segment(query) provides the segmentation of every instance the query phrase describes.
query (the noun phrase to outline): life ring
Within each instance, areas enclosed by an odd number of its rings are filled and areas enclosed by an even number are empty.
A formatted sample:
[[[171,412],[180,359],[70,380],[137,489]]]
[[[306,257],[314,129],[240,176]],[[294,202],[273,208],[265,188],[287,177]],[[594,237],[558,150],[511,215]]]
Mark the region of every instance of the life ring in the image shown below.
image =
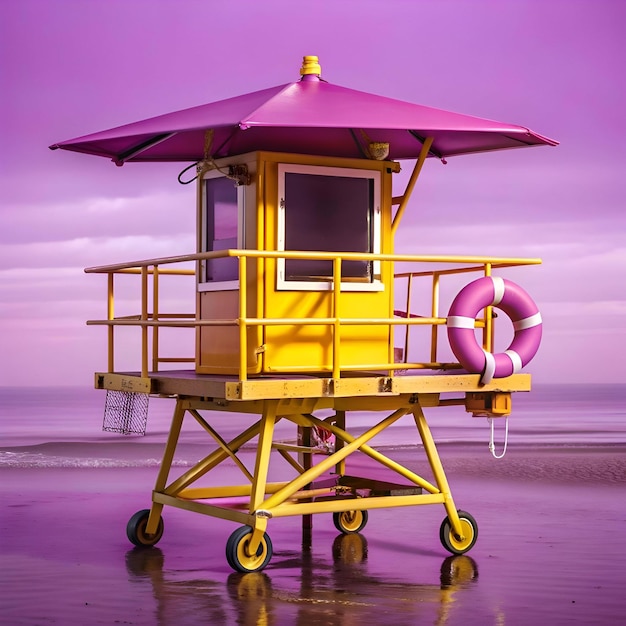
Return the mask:
[[[525,290],[513,282],[499,277],[488,276],[480,278],[468,284],[459,292],[451,305],[447,319],[447,330],[449,343],[454,354],[464,369],[471,373],[481,373],[481,383],[486,384],[493,378],[506,377],[518,372],[535,356],[540,344],[542,333],[542,322],[541,315],[535,303]],[[480,311],[487,306],[494,306],[507,314],[513,323],[514,337],[508,349],[501,353],[493,354],[484,350],[477,342],[474,331],[475,319]]]

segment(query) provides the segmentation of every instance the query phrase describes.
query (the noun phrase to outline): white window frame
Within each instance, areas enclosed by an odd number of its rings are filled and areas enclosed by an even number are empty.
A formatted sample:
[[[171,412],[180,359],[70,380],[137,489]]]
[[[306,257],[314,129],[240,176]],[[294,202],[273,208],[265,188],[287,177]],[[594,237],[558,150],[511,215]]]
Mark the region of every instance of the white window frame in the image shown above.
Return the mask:
[[[198,292],[227,291],[238,290],[240,283],[239,279],[227,281],[205,281],[207,260],[201,260],[198,270]],[[200,230],[200,252],[207,252],[207,205],[205,181],[209,179],[226,178],[224,174],[216,170],[212,170],[204,175],[202,182],[202,192],[201,220],[202,226]],[[244,249],[245,185],[236,185],[237,197],[237,249]],[[235,187],[235,180],[233,184]]]
[[[381,220],[381,175],[379,171],[362,169],[324,166],[279,163],[278,168],[277,237],[277,251],[285,251],[285,174],[289,173],[370,179],[374,181],[372,226],[373,254],[380,254],[382,237]],[[309,281],[287,280],[285,276],[285,258],[277,259],[277,291],[331,291],[333,287],[332,275],[328,280],[318,281]],[[372,263],[372,280],[368,282],[342,280],[340,287],[342,291],[368,292],[384,290],[384,285],[381,279],[381,262],[375,259]]]

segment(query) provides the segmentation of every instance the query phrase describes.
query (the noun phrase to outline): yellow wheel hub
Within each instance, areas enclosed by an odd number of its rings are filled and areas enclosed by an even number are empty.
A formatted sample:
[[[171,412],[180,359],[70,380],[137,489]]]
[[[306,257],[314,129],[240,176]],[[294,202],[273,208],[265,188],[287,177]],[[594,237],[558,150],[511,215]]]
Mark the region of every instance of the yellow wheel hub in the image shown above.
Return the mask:
[[[457,539],[452,530],[450,532],[449,537],[450,545],[460,552],[467,550],[472,545],[474,538],[474,529],[470,522],[466,519],[462,518],[460,520],[462,531],[462,539]]]

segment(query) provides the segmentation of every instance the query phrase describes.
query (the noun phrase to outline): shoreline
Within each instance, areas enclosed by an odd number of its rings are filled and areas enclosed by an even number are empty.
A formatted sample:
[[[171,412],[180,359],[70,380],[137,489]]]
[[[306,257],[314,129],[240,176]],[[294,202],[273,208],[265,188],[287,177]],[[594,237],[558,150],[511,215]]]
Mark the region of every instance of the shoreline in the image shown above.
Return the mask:
[[[165,448],[165,442],[146,441],[139,437],[131,439],[101,440],[95,441],[91,439],[79,437],[65,440],[51,441],[29,444],[0,445],[0,452],[10,452],[30,450],[56,451],[86,447],[109,449],[121,449],[126,447],[130,450],[151,449],[161,449]],[[591,453],[599,453],[612,450],[626,452],[626,442],[563,442],[509,443],[507,453],[514,450],[521,453],[552,451],[556,450],[571,451],[587,451]],[[465,450],[472,451],[480,449],[488,450],[488,444],[484,441],[434,441],[438,449],[456,450],[461,452]],[[409,444],[396,444],[370,445],[380,450],[394,450],[400,452],[407,452],[424,449],[421,444],[411,443]],[[195,448],[205,450],[210,450],[212,446],[182,441],[177,445],[182,448]],[[239,449],[247,454],[256,449],[256,444],[246,444]],[[295,443],[292,439],[276,439],[281,443]]]
[[[517,483],[521,481],[550,480],[563,484],[573,482],[626,483],[626,443],[582,444],[510,444],[503,458],[494,459],[486,443],[447,442],[438,444],[437,448],[445,471],[451,480],[461,478],[496,478]],[[75,441],[71,442],[51,442],[26,446],[0,446],[0,471],[10,471],[46,469],[51,470],[122,470],[145,469],[153,472],[156,479],[165,444],[136,441],[88,442]],[[378,450],[419,473],[430,474],[423,446],[414,444],[405,446],[379,446]],[[177,456],[172,467],[172,473],[191,467],[211,449],[199,444],[182,443],[179,447]],[[246,445],[237,455],[250,467],[254,467],[255,447]],[[230,471],[234,465],[227,461],[223,471]],[[276,464],[281,467],[287,464],[277,458]],[[356,462],[359,455],[352,455]]]

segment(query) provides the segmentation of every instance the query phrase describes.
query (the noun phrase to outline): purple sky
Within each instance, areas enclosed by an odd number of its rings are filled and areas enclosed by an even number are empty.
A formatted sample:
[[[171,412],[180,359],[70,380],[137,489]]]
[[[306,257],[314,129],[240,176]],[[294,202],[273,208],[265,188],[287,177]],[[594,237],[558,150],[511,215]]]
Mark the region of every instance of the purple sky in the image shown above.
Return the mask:
[[[104,278],[82,273],[86,266],[195,251],[194,185],[183,187],[176,180],[181,164],[129,164],[120,169],[105,159],[46,149],[50,144],[136,120],[297,80],[303,54],[318,54],[326,81],[413,102],[522,125],[560,141],[562,145],[454,158],[446,166],[428,161],[397,238],[397,252],[543,257],[544,265],[507,273],[531,293],[544,316],[544,339],[540,352],[528,368],[536,382],[623,382],[626,378],[626,211],[626,74],[625,3],[613,0],[516,1],[376,0],[297,2],[290,0],[241,0],[234,2],[179,0],[13,0],[0,3],[0,385],[91,385],[92,372],[106,368],[105,330],[85,326],[86,319],[106,316]]]

